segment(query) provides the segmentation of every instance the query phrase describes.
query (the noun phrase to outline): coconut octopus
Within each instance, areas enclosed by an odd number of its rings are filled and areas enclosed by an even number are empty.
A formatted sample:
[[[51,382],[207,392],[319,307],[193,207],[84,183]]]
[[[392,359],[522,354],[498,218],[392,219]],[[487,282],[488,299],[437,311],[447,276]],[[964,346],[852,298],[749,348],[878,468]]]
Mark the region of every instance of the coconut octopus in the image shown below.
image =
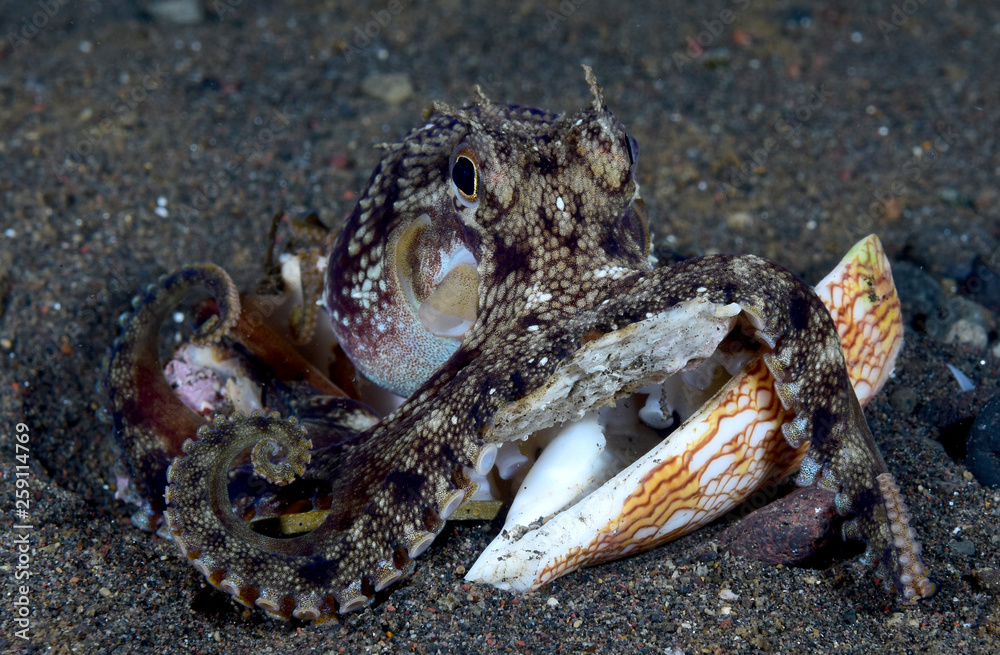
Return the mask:
[[[432,104],[423,125],[386,150],[357,206],[333,241],[314,225],[298,226],[311,240],[293,266],[297,293],[241,295],[223,270],[206,264],[169,274],[137,300],[108,366],[109,405],[122,453],[117,494],[141,505],[132,522],[170,537],[212,584],[278,618],[323,621],[370,604],[375,594],[405,577],[455,512],[496,482],[495,467],[530,434],[583,430],[585,442],[610,429],[609,407],[629,406],[647,440],[627,438],[632,461],[668,435],[706,425],[746,431],[748,441],[738,448],[723,439],[682,442],[665,479],[619,466],[644,491],[621,502],[633,520],[637,504],[653,509],[630,523],[599,520],[571,551],[553,556],[542,572],[480,571],[473,577],[507,587],[531,588],[574,568],[656,545],[719,516],[687,505],[664,513],[670,478],[691,502],[722,498],[730,509],[762,483],[799,468],[797,483],[833,489],[846,536],[866,540],[865,563],[878,564],[900,597],[908,602],[933,594],[902,496],[876,447],[859,403],[887,375],[902,337],[898,324],[833,319],[862,302],[877,309],[887,296],[871,271],[855,275],[855,296],[831,285],[830,311],[814,290],[785,269],[754,256],[713,255],[653,268],[645,208],[635,179],[638,146],[607,108],[600,87],[587,67],[592,104],[571,116],[479,99],[466,109]],[[173,384],[164,376],[156,344],[161,323],[194,287],[207,287],[213,299],[187,358],[175,356]],[[320,292],[337,343],[358,370],[330,381],[332,338],[319,347],[319,363],[297,350],[325,319],[309,299]],[[893,344],[874,365],[859,366],[853,387],[837,326],[871,345]],[[383,418],[360,399],[354,381],[366,378],[407,399]],[[184,399],[175,369],[187,366],[189,391],[205,375],[214,394],[225,380],[228,417],[215,400]],[[547,534],[541,519],[566,509],[565,498],[545,511],[528,509],[511,539]],[[290,517],[309,525],[266,533],[249,519]],[[667,393],[692,377],[706,378],[695,393]],[[624,538],[602,557],[585,544],[610,542],[616,534]],[[870,241],[852,261],[879,264]],[[611,473],[574,492],[579,496],[607,486]],[[267,324],[276,315],[293,328],[278,336]],[[718,412],[744,416],[738,429],[718,418]],[[753,428],[767,407],[769,429]],[[766,453],[784,449],[777,463]],[[757,478],[739,482],[755,466]]]

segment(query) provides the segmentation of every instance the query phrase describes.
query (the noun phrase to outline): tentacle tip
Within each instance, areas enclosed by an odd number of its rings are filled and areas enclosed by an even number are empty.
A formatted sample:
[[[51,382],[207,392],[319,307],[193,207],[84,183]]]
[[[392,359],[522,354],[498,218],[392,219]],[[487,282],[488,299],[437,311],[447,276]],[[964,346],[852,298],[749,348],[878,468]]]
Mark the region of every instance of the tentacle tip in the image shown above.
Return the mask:
[[[926,577],[918,586],[918,591],[919,599],[929,599],[937,594],[937,585],[933,581]]]
[[[923,599],[927,599],[936,594],[937,586],[926,574],[926,569],[917,554],[920,545],[913,541],[915,547],[910,549],[910,553],[905,559],[900,556],[900,565],[903,570],[897,582],[897,587],[904,602],[913,603]]]
[[[279,414],[273,413],[266,417],[256,412],[251,418],[252,425],[246,426],[259,439],[253,448],[251,458],[254,470],[260,476],[275,484],[285,485],[302,475],[311,459],[310,449],[312,445],[311,440],[304,438],[305,430],[293,420],[282,420]],[[280,461],[272,461],[283,446],[285,453]],[[240,428],[246,422],[240,420]]]
[[[898,582],[897,590],[899,594],[900,601],[906,604],[914,604],[919,601],[929,599],[937,594],[937,585],[925,576],[920,576],[917,580],[911,576],[903,575]]]

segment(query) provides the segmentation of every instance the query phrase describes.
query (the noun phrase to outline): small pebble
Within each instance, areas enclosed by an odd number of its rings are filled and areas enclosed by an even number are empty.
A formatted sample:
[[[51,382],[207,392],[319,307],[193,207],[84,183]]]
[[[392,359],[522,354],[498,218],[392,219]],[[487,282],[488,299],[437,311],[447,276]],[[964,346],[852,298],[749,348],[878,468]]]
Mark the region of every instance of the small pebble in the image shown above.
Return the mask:
[[[770,565],[784,564],[788,565],[801,563],[814,556],[828,544],[833,532],[833,523],[837,515],[833,501],[835,494],[828,490],[812,487],[795,490],[783,498],[749,514],[746,518],[726,529],[720,536],[720,545],[735,555],[752,559]]]
[[[974,543],[970,539],[957,542],[952,542],[949,547],[950,552],[957,557],[971,557],[975,555],[976,551]]]
[[[916,406],[918,397],[916,391],[911,387],[906,386],[895,390],[890,397],[890,402],[897,413],[904,415],[908,415],[912,414]]]
[[[963,345],[972,347],[978,350],[984,350],[988,345],[989,338],[986,329],[981,325],[976,324],[965,318],[958,320],[949,327],[944,339],[944,343]]]
[[[727,215],[726,222],[728,226],[734,229],[743,230],[752,227],[753,223],[752,215],[746,211],[737,211]]]
[[[198,0],[159,0],[149,4],[148,11],[157,21],[182,25],[195,25],[201,23],[204,19],[204,13]]]
[[[995,594],[1000,591],[1000,569],[994,568],[981,568],[973,571],[972,576],[973,581],[977,589]]]
[[[369,96],[382,100],[391,105],[399,105],[411,97],[415,91],[409,76],[403,73],[373,73],[365,78],[361,84],[362,90]]]

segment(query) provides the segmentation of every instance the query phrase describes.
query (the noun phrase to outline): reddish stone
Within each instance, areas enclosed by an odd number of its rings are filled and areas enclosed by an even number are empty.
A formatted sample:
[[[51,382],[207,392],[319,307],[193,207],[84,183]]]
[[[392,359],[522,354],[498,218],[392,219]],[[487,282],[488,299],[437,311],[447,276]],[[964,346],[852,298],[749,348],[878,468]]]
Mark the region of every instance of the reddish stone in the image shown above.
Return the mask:
[[[810,487],[797,489],[788,495],[748,515],[742,520],[726,529],[720,537],[721,545],[733,554],[753,559],[769,565],[796,565],[808,562],[836,536],[835,526],[838,517],[834,504],[835,493],[824,489]]]

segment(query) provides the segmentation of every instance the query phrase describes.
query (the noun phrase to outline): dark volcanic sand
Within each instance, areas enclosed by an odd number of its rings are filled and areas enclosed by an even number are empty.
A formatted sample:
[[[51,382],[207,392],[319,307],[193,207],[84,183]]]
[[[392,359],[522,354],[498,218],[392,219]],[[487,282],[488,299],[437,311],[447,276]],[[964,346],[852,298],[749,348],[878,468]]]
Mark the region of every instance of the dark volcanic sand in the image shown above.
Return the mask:
[[[275,622],[211,589],[171,544],[129,526],[127,507],[113,499],[111,427],[100,419],[102,364],[132,295],[161,274],[185,263],[211,261],[226,267],[245,288],[260,274],[267,228],[273,212],[314,210],[331,226],[342,220],[378,158],[371,144],[404,136],[429,101],[469,102],[476,82],[494,99],[564,111],[590,101],[579,64],[593,65],[610,105],[642,146],[640,175],[658,246],[687,255],[723,251],[760,254],[817,281],[860,236],[878,232],[894,262],[909,262],[908,288],[925,295],[968,277],[974,256],[995,256],[998,240],[1000,10],[991,2],[897,3],[828,3],[711,2],[698,6],[564,1],[565,17],[550,21],[559,3],[414,3],[402,0],[368,46],[352,52],[356,32],[394,1],[349,8],[333,2],[222,3],[197,25],[181,26],[153,18],[130,3],[50,2],[55,12],[38,33],[22,41],[10,38],[31,22],[37,3],[0,2],[0,189],[3,215],[0,241],[3,527],[12,536],[16,422],[31,428],[30,642],[14,637],[15,563],[13,536],[3,538],[0,646],[4,651],[69,653],[516,652],[724,653],[881,652],[959,653],[1000,651],[998,592],[981,582],[998,567],[1000,492],[980,487],[957,460],[970,420],[997,390],[998,358],[987,350],[945,344],[932,320],[912,326],[894,378],[866,412],[884,456],[906,494],[939,594],[915,606],[897,605],[853,559],[840,560],[825,570],[774,568],[716,553],[718,524],[653,552],[565,577],[540,592],[521,597],[463,582],[461,574],[497,530],[489,524],[451,524],[411,577],[369,609],[327,626]],[[944,364],[956,365],[980,386],[963,394]],[[871,218],[858,219],[871,203],[891,197]],[[744,161],[752,176],[727,187]],[[687,51],[701,31],[706,53]],[[401,74],[414,90],[382,76]]]

